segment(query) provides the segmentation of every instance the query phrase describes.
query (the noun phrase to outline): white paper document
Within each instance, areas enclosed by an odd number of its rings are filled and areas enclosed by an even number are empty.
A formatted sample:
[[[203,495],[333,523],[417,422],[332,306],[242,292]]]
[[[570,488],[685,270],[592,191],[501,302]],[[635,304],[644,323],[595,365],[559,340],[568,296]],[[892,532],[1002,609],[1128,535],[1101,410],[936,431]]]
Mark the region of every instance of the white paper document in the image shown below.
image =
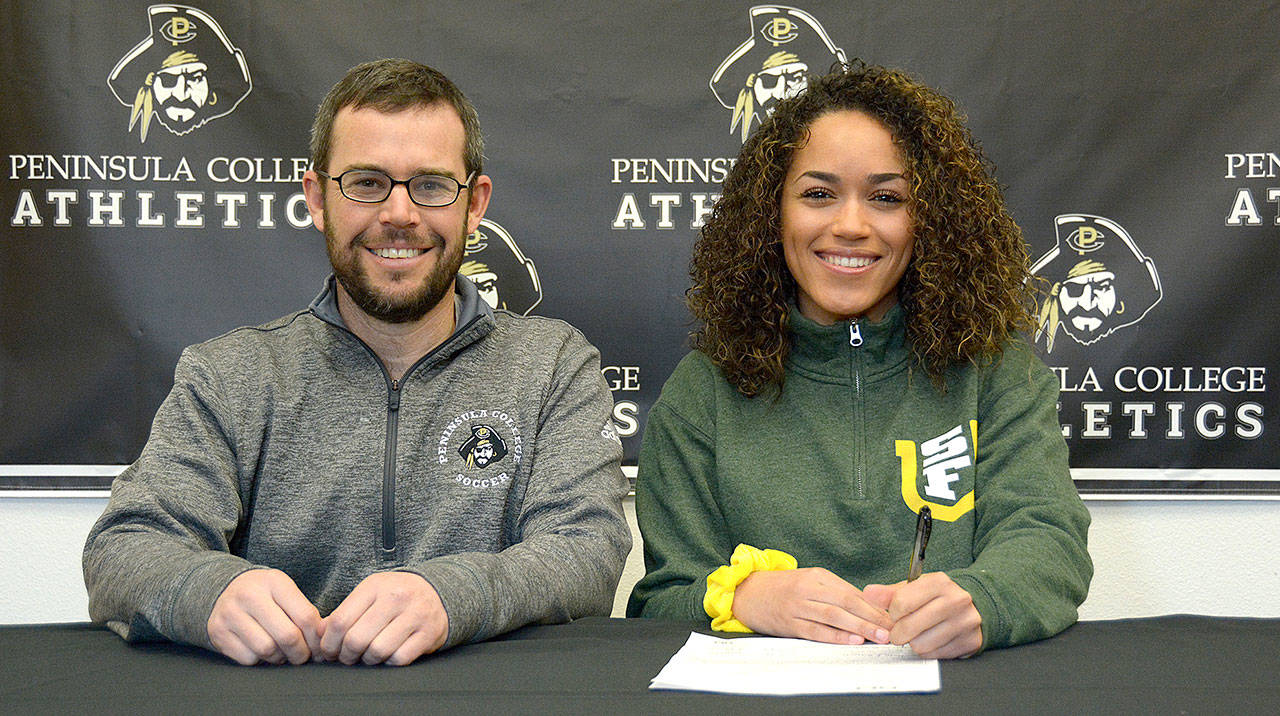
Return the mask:
[[[940,690],[940,670],[937,659],[924,659],[914,654],[908,646],[880,645],[832,645],[797,639],[762,637],[722,639],[695,632],[650,683],[650,688],[761,695],[839,694],[852,693],[936,692]]]

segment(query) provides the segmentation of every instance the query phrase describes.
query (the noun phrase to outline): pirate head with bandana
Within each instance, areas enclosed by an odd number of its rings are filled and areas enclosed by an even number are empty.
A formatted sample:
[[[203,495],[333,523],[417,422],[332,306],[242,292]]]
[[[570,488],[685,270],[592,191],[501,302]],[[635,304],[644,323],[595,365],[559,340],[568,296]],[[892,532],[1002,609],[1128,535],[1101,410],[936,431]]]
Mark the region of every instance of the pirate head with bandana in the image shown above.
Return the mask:
[[[491,426],[477,424],[472,427],[471,435],[458,449],[458,454],[465,458],[468,468],[485,468],[490,464],[499,461],[507,455],[508,450],[505,441]]]
[[[1035,339],[1044,340],[1046,352],[1052,352],[1059,329],[1082,345],[1090,345],[1118,329],[1138,322],[1161,299],[1161,286],[1153,262],[1141,253],[1125,229],[1110,219],[1082,214],[1069,214],[1056,217],[1057,242],[1054,248],[1039,259],[1032,268],[1032,272],[1048,281],[1051,288],[1040,304]]]
[[[249,92],[252,85],[243,53],[233,46],[214,19],[197,8],[174,5],[155,5],[148,9],[151,33],[122,58],[113,69],[108,79],[109,86],[118,100],[130,109],[129,132],[138,126],[141,141],[146,141],[153,118],[175,135],[184,135],[213,119],[230,113]]]
[[[777,102],[796,95],[806,89],[810,72],[824,73],[835,63],[846,64],[847,59],[843,50],[835,46],[826,32],[813,16],[799,9],[782,6],[763,5],[750,8],[752,30],[750,37],[724,60],[711,79],[711,89],[724,107],[733,110],[730,132],[739,131],[744,142],[754,127],[771,114]]]
[[[525,256],[509,232],[495,222],[484,218],[477,231],[467,237],[464,252],[464,260],[458,271],[475,284],[481,297],[491,307],[527,316],[541,301],[542,295],[538,274],[533,261]]]

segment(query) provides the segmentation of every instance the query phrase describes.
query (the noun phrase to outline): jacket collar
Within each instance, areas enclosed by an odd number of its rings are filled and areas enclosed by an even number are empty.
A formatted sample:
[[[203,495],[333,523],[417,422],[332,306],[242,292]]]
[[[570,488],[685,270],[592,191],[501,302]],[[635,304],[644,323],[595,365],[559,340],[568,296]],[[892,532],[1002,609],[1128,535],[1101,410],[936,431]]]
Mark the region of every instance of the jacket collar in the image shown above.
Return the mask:
[[[477,318],[487,323],[493,323],[493,312],[490,306],[481,298],[475,285],[461,273],[456,276],[454,297],[455,313],[455,330],[446,343],[465,329]],[[325,281],[323,289],[309,305],[308,310],[323,321],[340,328],[349,331],[339,312],[336,296],[336,277],[331,273]]]
[[[790,330],[793,342],[787,361],[791,366],[804,372],[843,379],[851,375],[852,366],[859,365],[867,377],[902,370],[910,359],[906,333],[905,317],[900,305],[894,304],[879,323],[864,319],[840,321],[829,326],[820,324],[806,317],[793,304],[790,315]],[[861,337],[861,346],[851,346],[851,338],[855,332]]]

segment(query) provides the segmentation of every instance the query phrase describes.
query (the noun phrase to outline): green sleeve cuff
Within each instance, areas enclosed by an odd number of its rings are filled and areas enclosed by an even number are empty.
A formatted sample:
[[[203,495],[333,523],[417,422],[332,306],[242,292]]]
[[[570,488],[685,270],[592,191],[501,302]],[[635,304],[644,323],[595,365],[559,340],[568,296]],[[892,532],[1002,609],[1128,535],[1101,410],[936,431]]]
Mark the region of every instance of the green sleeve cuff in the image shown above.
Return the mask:
[[[949,575],[956,584],[969,593],[982,621],[981,626],[983,636],[982,645],[976,654],[991,648],[1002,646],[1008,639],[1008,628],[999,615],[996,603],[979,579],[972,575],[960,572]]]

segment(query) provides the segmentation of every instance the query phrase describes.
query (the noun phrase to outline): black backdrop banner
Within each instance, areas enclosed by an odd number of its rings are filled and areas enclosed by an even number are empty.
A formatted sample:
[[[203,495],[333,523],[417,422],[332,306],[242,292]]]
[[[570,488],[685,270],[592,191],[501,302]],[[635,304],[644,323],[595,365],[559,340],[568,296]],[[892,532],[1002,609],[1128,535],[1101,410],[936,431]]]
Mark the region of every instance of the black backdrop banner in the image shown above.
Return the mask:
[[[1061,381],[1060,415],[1080,491],[1097,495],[1280,496],[1276,389],[1280,304],[1273,278],[1280,270],[1280,146],[1273,107],[1280,94],[1278,2],[965,2],[910,0],[885,5],[799,0],[793,5],[668,2],[197,2],[193,5],[12,0],[0,8],[0,221],[0,427],[0,487],[99,489],[139,452],[183,346],[302,308],[317,292],[328,270],[321,235],[312,228],[301,195],[310,120],[323,93],[353,64],[400,55],[432,65],[451,77],[479,108],[495,190],[486,223],[468,245],[464,269],[494,305],[569,320],[600,348],[629,462],[635,460],[647,410],[686,347],[690,321],[683,303],[690,247],[747,132],[810,73],[853,58],[908,70],[958,100],[992,160],[1050,294],[1041,307],[1036,344]]]

